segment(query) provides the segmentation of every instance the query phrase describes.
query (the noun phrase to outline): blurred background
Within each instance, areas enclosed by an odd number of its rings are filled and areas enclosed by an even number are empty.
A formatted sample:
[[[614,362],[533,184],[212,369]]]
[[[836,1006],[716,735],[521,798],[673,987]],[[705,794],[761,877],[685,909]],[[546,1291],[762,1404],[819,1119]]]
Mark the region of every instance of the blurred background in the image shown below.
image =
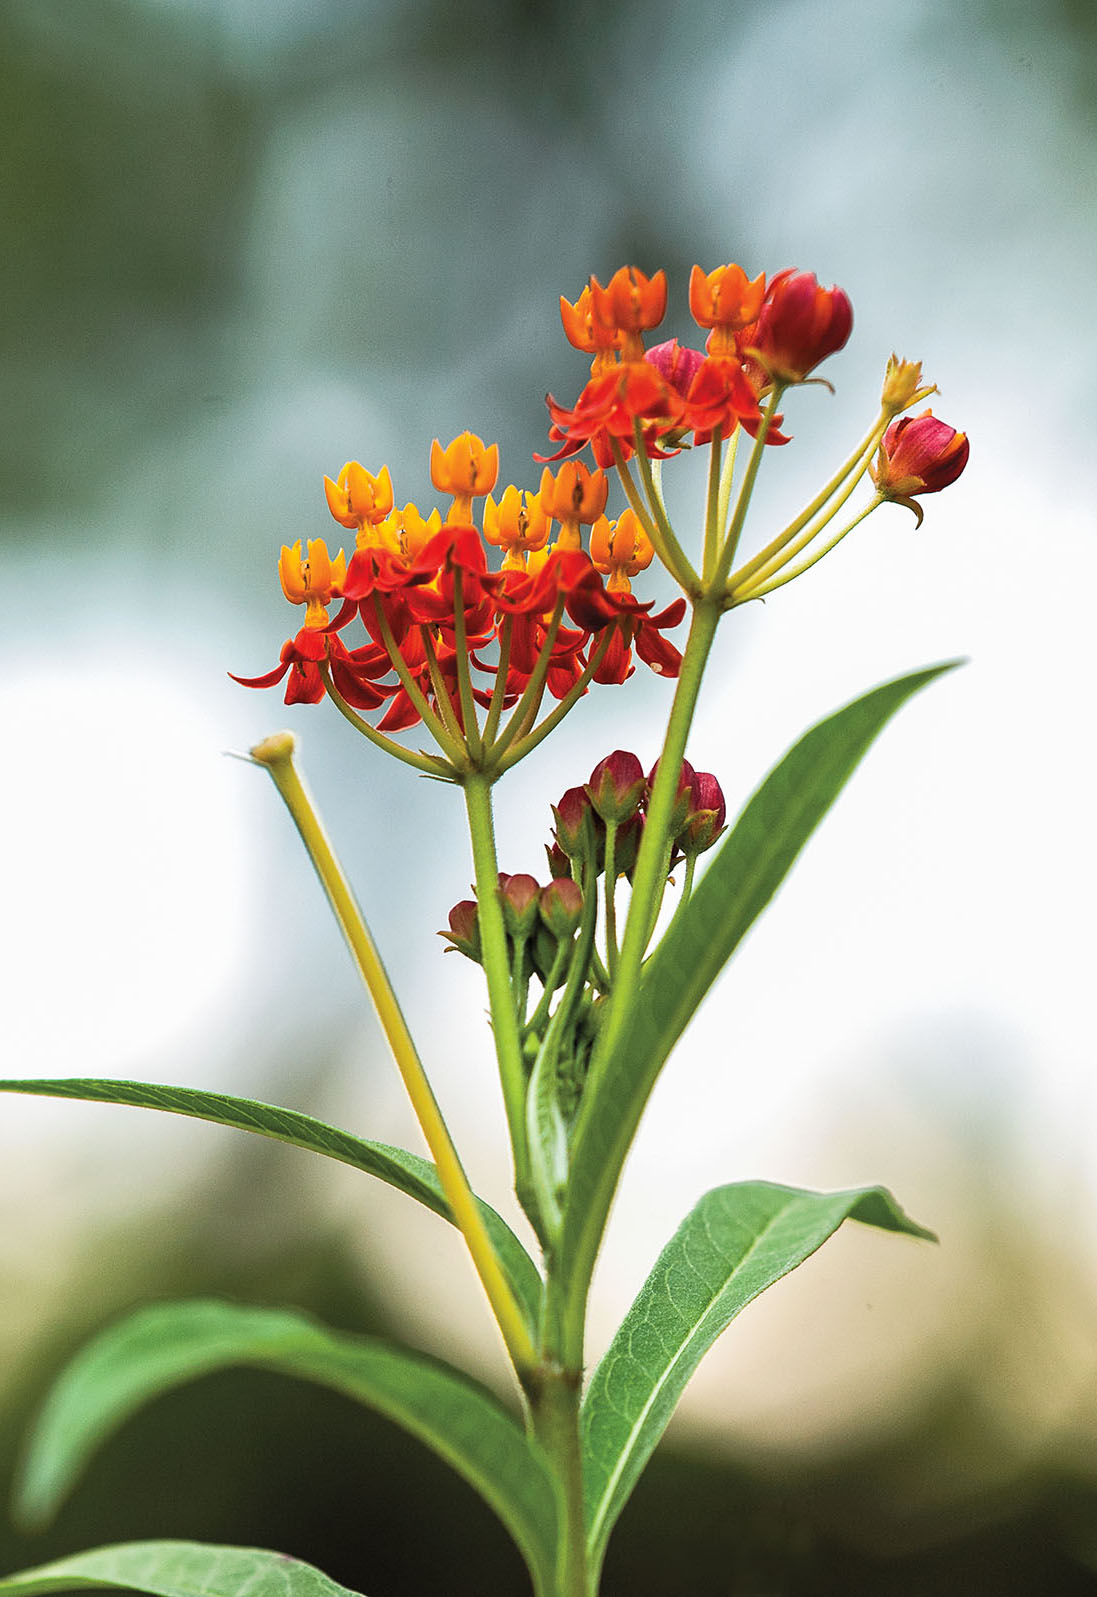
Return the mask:
[[[811,269],[852,296],[852,342],[786,409],[796,444],[767,459],[750,537],[758,545],[811,494],[873,417],[887,354],[923,359],[939,415],[971,436],[970,468],[925,518],[887,507],[812,573],[726,626],[689,753],[723,782],[733,812],[806,725],[888,675],[961,654],[971,662],[911,704],[883,735],[681,1048],[654,1097],[615,1212],[592,1314],[595,1357],[683,1213],[710,1184],[753,1176],[817,1187],[882,1181],[943,1240],[939,1249],[850,1227],[733,1326],[710,1356],[612,1543],[605,1591],[644,1597],[1097,1593],[1097,1117],[1092,1068],[1094,446],[1097,12],[1086,0],[776,0],[768,5],[572,0],[7,0],[0,12],[0,345],[3,355],[0,701],[4,762],[3,1075],[123,1075],[255,1094],[418,1149],[416,1131],[321,897],[268,781],[224,753],[291,725],[480,1192],[512,1212],[479,974],[434,936],[471,874],[458,799],[361,747],[337,716],[240,689],[224,674],[267,671],[296,623],[276,584],[279,544],[333,533],[320,482],[350,458],[392,467],[398,499],[430,503],[428,445],[468,427],[502,446],[504,480],[535,485],[547,390],[574,396],[587,371],[558,328],[557,297],[628,261],[672,279],[667,332],[689,341],[688,268]],[[9,1480],[23,1430],[58,1365],[87,1334],[131,1305],[197,1291],[297,1306],[444,1353],[497,1384],[499,1351],[456,1239],[388,1189],[279,1145],[137,1111],[6,1098],[0,1104],[0,1472]],[[175,1535],[278,1546],[369,1595],[525,1591],[520,1563],[487,1510],[418,1444],[329,1394],[245,1372],[205,1381],[157,1402],[112,1442],[51,1531],[34,1540],[0,1527],[4,1568],[106,1540]],[[615,745],[651,758],[670,689],[642,669],[626,688],[597,691],[498,792],[501,866],[542,873],[550,803]],[[700,511],[702,462],[679,461],[665,475],[681,523]]]

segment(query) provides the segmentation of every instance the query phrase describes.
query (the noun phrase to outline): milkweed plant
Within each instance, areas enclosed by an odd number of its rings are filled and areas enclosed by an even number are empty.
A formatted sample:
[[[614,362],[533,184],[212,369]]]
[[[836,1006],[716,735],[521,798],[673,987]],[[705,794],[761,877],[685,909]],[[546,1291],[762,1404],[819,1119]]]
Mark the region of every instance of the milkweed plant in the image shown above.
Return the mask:
[[[919,406],[932,392],[916,363],[889,358],[877,415],[833,475],[789,523],[744,554],[742,535],[759,471],[790,442],[783,411],[852,331],[848,295],[797,269],[752,279],[734,263],[690,276],[689,311],[707,335],[704,350],[645,339],[666,314],[667,277],[626,266],[559,307],[567,340],[591,359],[591,373],[572,407],[548,397],[550,446],[536,487],[500,486],[498,449],[469,432],[430,449],[430,478],[444,508],[398,507],[389,471],[351,462],[324,484],[329,512],[354,542],[349,558],[319,537],[281,548],[282,593],[305,614],[269,672],[235,679],[256,690],[284,684],[285,703],[329,704],[378,753],[457,791],[467,813],[475,896],[450,908],[445,937],[484,981],[518,1198],[534,1251],[473,1191],[377,947],[297,768],[292,734],[267,736],[247,757],[270,775],[298,830],[375,1008],[431,1157],[379,1143],[301,1114],[248,1099],[177,1087],[94,1079],[0,1081],[3,1090],[141,1106],[227,1124],[337,1159],[395,1187],[457,1228],[478,1278],[513,1379],[508,1403],[454,1367],[373,1337],[339,1334],[300,1314],[209,1300],[148,1307],[100,1334],[59,1377],[30,1440],[18,1490],[18,1513],[31,1526],[51,1516],[96,1448],[141,1404],[172,1386],[225,1365],[252,1365],[319,1382],[382,1412],[436,1451],[487,1500],[522,1552],[536,1597],[594,1597],[612,1528],[703,1354],[747,1303],[810,1256],[847,1219],[926,1239],[882,1187],[822,1193],[751,1180],[707,1191],[670,1239],[600,1362],[588,1372],[584,1336],[590,1282],[616,1188],[648,1097],[675,1043],[878,731],[902,702],[950,666],[934,665],[881,685],[815,726],[779,761],[729,828],[719,778],[688,763],[688,737],[717,628],[734,611],[795,581],[881,506],[902,504],[922,520],[921,498],[954,482],[969,458],[967,437]],[[544,879],[499,870],[493,826],[493,788],[600,687],[626,690],[638,662],[674,685],[660,745],[645,757],[616,748],[547,804]],[[347,1590],[310,1566],[273,1551],[154,1540],[87,1551],[0,1581],[0,1597],[96,1587],[182,1597],[342,1597]],[[688,538],[675,525],[664,469],[690,449],[709,451],[703,524]],[[680,592],[660,611],[632,585],[657,560]]]

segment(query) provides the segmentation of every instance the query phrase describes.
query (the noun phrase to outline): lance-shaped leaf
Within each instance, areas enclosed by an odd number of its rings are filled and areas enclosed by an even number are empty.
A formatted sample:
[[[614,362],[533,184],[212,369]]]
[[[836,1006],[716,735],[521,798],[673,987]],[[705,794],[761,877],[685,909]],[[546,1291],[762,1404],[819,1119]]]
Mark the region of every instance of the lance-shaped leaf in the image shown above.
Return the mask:
[[[750,800],[703,875],[692,896],[651,957],[612,1053],[595,1057],[576,1124],[560,1256],[569,1284],[568,1324],[574,1339],[581,1316],[581,1299],[590,1276],[621,1169],[652,1088],[671,1049],[750,927],[772,898],[809,837],[884,724],[911,695],[958,662],[951,662],[906,675],[876,688],[811,728],[777,765]]]
[[[153,1597],[359,1597],[312,1566],[283,1554],[260,1549],[212,1545],[193,1542],[165,1540],[106,1545],[0,1579],[0,1597],[37,1597],[41,1594],[86,1590],[115,1589],[149,1594]]]
[[[298,1313],[235,1305],[217,1299],[150,1307],[108,1329],[81,1350],[54,1386],[32,1435],[17,1494],[17,1507],[24,1521],[36,1525],[48,1518],[71,1488],[93,1451],[134,1411],[157,1394],[203,1374],[234,1365],[267,1369],[322,1384],[377,1410],[417,1436],[454,1467],[487,1501],[509,1530],[533,1570],[550,1570],[557,1533],[554,1488],[517,1419],[485,1388],[446,1364],[375,1339],[336,1333]]]
[[[169,1085],[93,1078],[60,1078],[52,1079],[0,1080],[0,1091],[124,1105],[173,1113],[252,1132],[351,1165],[402,1191],[452,1223],[452,1216],[434,1165],[427,1159],[393,1146],[363,1139],[305,1114],[241,1097]],[[543,1282],[535,1264],[501,1216],[483,1200],[477,1200],[488,1233],[516,1298],[534,1335],[539,1322]]]
[[[933,1234],[908,1219],[886,1190],[878,1187],[821,1194],[762,1182],[730,1184],[710,1191],[695,1206],[659,1258],[591,1379],[582,1414],[587,1528],[593,1559],[600,1564],[608,1535],[671,1416],[681,1394],[705,1352],[746,1304],[809,1257],[848,1217],[885,1229],[935,1241]]]

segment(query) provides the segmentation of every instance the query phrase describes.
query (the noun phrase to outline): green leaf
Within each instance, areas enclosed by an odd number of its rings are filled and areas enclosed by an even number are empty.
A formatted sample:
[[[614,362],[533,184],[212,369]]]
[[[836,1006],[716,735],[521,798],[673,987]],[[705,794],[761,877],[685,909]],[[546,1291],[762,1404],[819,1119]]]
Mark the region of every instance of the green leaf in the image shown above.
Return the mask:
[[[909,674],[876,688],[811,728],[769,774],[717,851],[686,906],[649,960],[620,1038],[610,1057],[595,1058],[577,1119],[560,1256],[569,1284],[569,1328],[574,1338],[584,1295],[623,1164],[654,1083],[672,1048],[747,931],[772,898],[809,837],[884,724],[913,693],[960,662],[951,662]]]
[[[0,1579],[0,1597],[36,1597],[44,1593],[112,1589],[149,1593],[154,1597],[286,1597],[358,1597],[310,1565],[278,1553],[257,1549],[165,1540],[138,1542],[104,1547],[74,1555]]]
[[[681,1394],[705,1352],[746,1304],[805,1260],[849,1217],[888,1230],[936,1241],[932,1233],[910,1221],[885,1189],[878,1187],[821,1194],[762,1182],[730,1184],[708,1192],[688,1215],[660,1257],[592,1377],[582,1413],[587,1528],[593,1558],[600,1564],[608,1535],[671,1416]]]
[[[49,1397],[32,1436],[16,1502],[23,1521],[36,1526],[53,1514],[96,1448],[137,1408],[163,1391],[213,1370],[242,1365],[270,1370],[320,1383],[365,1404],[399,1423],[451,1464],[487,1501],[507,1527],[533,1569],[550,1570],[556,1535],[554,1488],[518,1421],[487,1389],[443,1363],[374,1339],[336,1333],[298,1313],[236,1305],[216,1299],[152,1306],[106,1330],[83,1349],[62,1374]]]
[[[0,1091],[125,1105],[179,1114],[252,1132],[345,1163],[387,1182],[452,1223],[452,1216],[433,1163],[417,1155],[387,1144],[365,1140],[305,1114],[245,1098],[169,1085],[90,1078],[0,1080]],[[507,1224],[485,1201],[477,1200],[487,1229],[511,1287],[535,1337],[540,1318],[542,1283],[538,1268]]]

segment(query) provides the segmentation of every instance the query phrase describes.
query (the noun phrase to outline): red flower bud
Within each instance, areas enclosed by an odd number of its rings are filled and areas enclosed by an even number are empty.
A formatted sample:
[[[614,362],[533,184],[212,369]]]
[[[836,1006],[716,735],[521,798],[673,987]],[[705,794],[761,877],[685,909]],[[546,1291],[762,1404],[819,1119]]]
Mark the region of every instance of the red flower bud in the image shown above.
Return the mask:
[[[874,465],[870,468],[873,481],[882,497],[902,503],[915,511],[920,525],[922,509],[913,501],[915,495],[940,491],[958,478],[968,462],[969,448],[967,436],[934,417],[930,410],[917,417],[903,416],[892,422],[885,433]]]
[[[599,833],[602,824],[594,812],[585,788],[575,787],[566,791],[557,805],[552,806],[555,823],[555,841],[560,850],[571,859],[591,861],[598,851]]]
[[[684,826],[692,805],[692,788],[695,778],[694,769],[688,761],[683,759],[678,781],[677,794],[668,829],[672,836],[676,835]],[[649,793],[653,790],[660,762],[656,761],[648,775]]]
[[[571,878],[571,863],[567,854],[554,842],[550,845],[545,845],[545,849],[550,875],[554,879]]]
[[[645,352],[644,360],[654,366],[665,382],[683,397],[687,395],[696,373],[706,358],[701,351],[680,345],[676,338],[659,344]]]
[[[642,811],[638,811],[619,827],[615,842],[615,870],[618,875],[626,876],[631,881],[643,836],[645,818]]]
[[[498,882],[506,929],[510,936],[522,939],[528,936],[537,920],[540,885],[531,875],[499,873]]]
[[[801,382],[821,360],[844,346],[852,329],[852,309],[847,295],[837,287],[825,289],[818,284],[814,274],[787,269],[772,279],[756,325],[749,335],[749,353],[757,358],[772,378],[784,383]]]
[[[540,917],[548,929],[559,941],[571,937],[579,923],[583,906],[583,893],[571,877],[555,879],[540,891],[539,904]]]
[[[646,792],[646,781],[638,756],[619,749],[596,765],[585,790],[596,813],[605,821],[624,822],[638,810]]]
[[[478,906],[474,900],[466,900],[458,903],[450,910],[448,918],[450,931],[437,934],[447,939],[451,947],[477,963],[481,963],[481,949],[478,919]]]
[[[690,788],[690,806],[684,826],[675,839],[675,849],[688,856],[699,854],[712,846],[723,832],[726,815],[726,804],[719,782],[711,773],[696,773]]]

